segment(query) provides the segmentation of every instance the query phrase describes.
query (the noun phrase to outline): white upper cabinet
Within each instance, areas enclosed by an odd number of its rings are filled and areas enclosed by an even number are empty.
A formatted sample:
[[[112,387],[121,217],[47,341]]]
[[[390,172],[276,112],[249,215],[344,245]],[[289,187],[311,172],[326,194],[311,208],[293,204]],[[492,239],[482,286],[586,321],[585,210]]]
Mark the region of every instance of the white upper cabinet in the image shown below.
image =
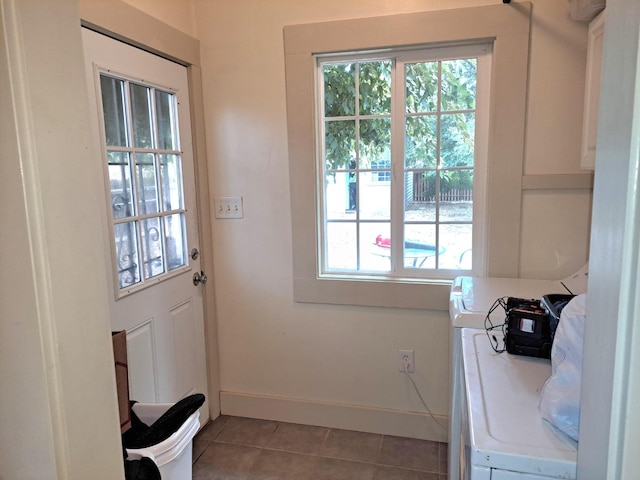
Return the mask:
[[[604,33],[605,19],[605,12],[604,10],[590,22],[588,32],[587,61],[585,91],[585,98],[583,118],[583,129],[580,168],[595,170],[595,161],[600,90]]]

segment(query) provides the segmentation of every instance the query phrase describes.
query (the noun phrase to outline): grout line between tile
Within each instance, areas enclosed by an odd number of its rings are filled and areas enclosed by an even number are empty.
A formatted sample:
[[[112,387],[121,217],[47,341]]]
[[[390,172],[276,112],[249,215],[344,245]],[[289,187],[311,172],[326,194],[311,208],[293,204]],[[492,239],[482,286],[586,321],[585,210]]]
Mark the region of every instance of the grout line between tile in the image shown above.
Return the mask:
[[[311,457],[324,458],[329,459],[375,466],[395,468],[403,470],[421,473],[432,473],[439,474],[439,472],[395,465],[391,465],[383,463],[358,460],[328,455],[300,452],[270,447],[260,447],[252,445],[237,444],[233,443],[219,441],[214,443],[240,446],[257,449],[261,451],[269,451],[293,454],[294,455],[301,455]],[[207,448],[208,448],[212,445],[210,444]]]
[[[323,440],[320,446],[320,450],[321,452],[326,443],[332,429],[333,428],[327,428],[327,430]]]
[[[201,452],[194,458],[192,458],[192,464],[195,464],[198,460],[211,445],[212,441],[209,441],[204,448],[202,448]]]
[[[381,457],[382,449],[385,435],[380,435],[380,440],[376,457],[377,462],[379,462]]]

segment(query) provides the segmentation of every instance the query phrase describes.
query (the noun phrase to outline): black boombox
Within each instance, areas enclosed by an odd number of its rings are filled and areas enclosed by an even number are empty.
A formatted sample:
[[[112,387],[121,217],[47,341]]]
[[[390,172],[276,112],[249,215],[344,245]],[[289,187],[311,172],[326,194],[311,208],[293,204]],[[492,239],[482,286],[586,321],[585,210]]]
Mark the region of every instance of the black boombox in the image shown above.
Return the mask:
[[[542,300],[514,298],[508,297],[506,305],[505,336],[505,346],[508,353],[543,358],[550,358],[553,340],[560,316],[560,311],[574,295],[551,294],[543,296]]]

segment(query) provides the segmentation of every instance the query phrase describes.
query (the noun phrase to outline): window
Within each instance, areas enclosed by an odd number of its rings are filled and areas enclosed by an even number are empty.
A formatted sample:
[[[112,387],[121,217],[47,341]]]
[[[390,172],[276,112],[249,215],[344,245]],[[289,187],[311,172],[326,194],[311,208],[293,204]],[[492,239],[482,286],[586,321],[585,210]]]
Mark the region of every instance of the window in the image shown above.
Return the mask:
[[[120,296],[177,272],[187,265],[186,248],[185,211],[183,193],[181,156],[177,126],[177,107],[174,93],[151,86],[101,73],[100,80],[105,137],[105,148],[111,199],[111,214],[114,249],[114,259]]]
[[[474,208],[474,204],[484,206],[484,188],[478,184],[484,177],[488,93],[489,45],[472,45],[459,47],[403,51],[377,59],[370,54],[342,57],[318,56],[318,125],[320,202],[322,206],[320,223],[321,273],[329,276],[358,274],[423,278],[451,277],[463,271],[473,272],[474,232],[477,252],[482,241],[483,208]],[[483,256],[476,255],[476,273]],[[396,237],[402,248],[392,248]],[[476,136],[483,136],[483,141],[476,142]]]
[[[451,275],[459,273],[509,277],[518,275],[527,87],[531,4],[519,3],[517,9],[495,5],[286,26],[284,38],[293,253],[293,296],[297,302],[325,303],[447,310]],[[441,155],[435,157],[441,165],[405,164],[404,138],[406,126],[397,117],[426,117],[433,114],[424,111],[404,112],[396,106],[405,102],[403,88],[395,88],[393,78],[403,73],[402,64],[448,60],[447,55],[431,58],[410,57],[437,49],[456,48],[465,45],[490,45],[490,81],[483,81],[479,55],[477,89],[488,88],[486,98],[479,92],[476,98],[473,170],[472,260],[467,252],[458,263],[471,262],[474,270],[452,269],[453,261],[446,265],[444,254],[430,264],[406,260],[404,240],[410,240],[409,231],[414,226],[404,213],[404,195],[414,194],[419,202],[434,188],[438,177],[438,201],[453,189],[438,176],[471,170],[469,165],[444,165]],[[318,61],[330,64],[367,63],[373,61],[391,62],[391,112],[387,113],[381,104],[371,105],[372,111],[348,111],[325,115],[315,94],[324,88]],[[353,174],[356,194],[367,183],[381,191],[387,182],[375,183],[380,164],[388,159],[379,149],[376,155],[367,150],[369,143],[357,136],[356,123],[362,120],[375,124],[391,123],[388,178],[389,202],[388,239],[376,229],[371,235],[362,235],[367,228],[380,227],[384,221],[372,217],[372,209],[359,196],[349,205],[348,174]],[[350,163],[325,170],[324,159],[325,139],[325,123],[353,123],[353,147],[349,146]],[[370,270],[363,268],[362,254],[379,235],[381,243],[387,242],[391,254],[384,268]],[[333,228],[352,230],[350,242],[337,245],[337,249],[349,248],[356,261],[338,257],[334,263],[325,253],[331,246],[326,243]],[[447,247],[448,220],[439,209],[440,217],[419,226],[431,228],[441,247]],[[440,124],[445,123],[444,113],[464,115],[472,112],[461,110],[441,112]],[[479,150],[487,153],[484,167],[479,165]],[[454,58],[471,58],[476,55],[459,53]],[[335,52],[360,52],[357,57]],[[452,195],[464,196],[466,192],[454,191]],[[478,215],[486,212],[485,221],[480,221]],[[480,135],[479,128],[485,128],[488,135]],[[485,205],[477,204],[484,193]],[[325,182],[334,190],[325,192]],[[484,122],[478,117],[491,113]],[[480,233],[477,227],[484,225],[485,231]],[[478,178],[484,168],[486,177]],[[351,134],[351,125],[343,130]],[[411,120],[418,125],[425,121]]]
[[[391,164],[390,159],[382,159],[380,160],[371,160],[371,181],[376,183],[383,182],[391,182],[391,169],[390,171]]]

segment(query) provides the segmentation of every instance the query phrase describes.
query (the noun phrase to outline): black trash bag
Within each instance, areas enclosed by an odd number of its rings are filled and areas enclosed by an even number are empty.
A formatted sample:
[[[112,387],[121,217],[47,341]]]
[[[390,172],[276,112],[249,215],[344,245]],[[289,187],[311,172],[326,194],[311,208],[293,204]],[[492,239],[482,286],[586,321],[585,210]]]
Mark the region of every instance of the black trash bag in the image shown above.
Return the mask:
[[[142,457],[139,459],[129,461],[127,452],[123,445],[123,454],[125,473],[125,480],[161,480],[161,474],[157,465],[150,457]]]
[[[124,460],[125,468],[125,480],[161,480],[161,475],[158,467],[153,460],[147,457],[142,457],[138,460]]]
[[[205,396],[202,394],[193,394],[177,402],[150,426],[146,425],[137,417],[132,408],[131,413],[131,428],[122,435],[123,447],[131,449],[136,449],[149,447],[157,444],[167,439],[181,427],[184,423],[205,401]],[[136,401],[131,401],[131,406],[135,405]]]

